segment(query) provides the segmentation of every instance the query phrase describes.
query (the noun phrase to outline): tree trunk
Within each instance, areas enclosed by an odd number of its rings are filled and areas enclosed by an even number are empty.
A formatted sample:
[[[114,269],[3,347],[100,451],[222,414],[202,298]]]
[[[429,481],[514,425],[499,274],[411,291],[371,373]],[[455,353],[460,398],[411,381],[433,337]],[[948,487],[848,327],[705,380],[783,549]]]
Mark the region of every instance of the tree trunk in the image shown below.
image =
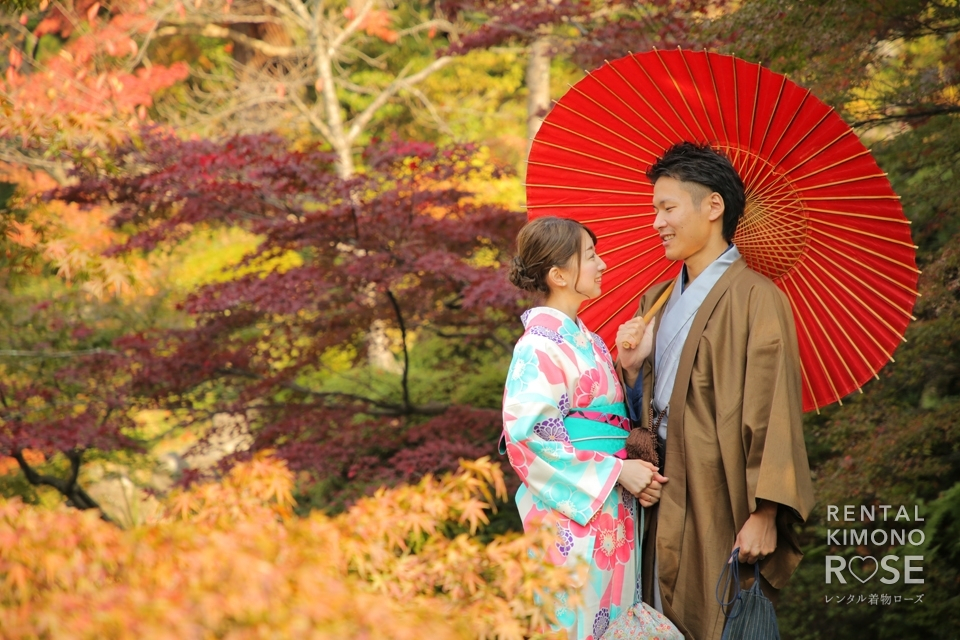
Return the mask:
[[[550,79],[551,45],[548,37],[540,37],[530,45],[528,63],[526,71],[526,83],[528,91],[527,112],[527,122],[528,152],[530,143],[538,131],[545,116],[549,111],[551,106],[550,93]]]

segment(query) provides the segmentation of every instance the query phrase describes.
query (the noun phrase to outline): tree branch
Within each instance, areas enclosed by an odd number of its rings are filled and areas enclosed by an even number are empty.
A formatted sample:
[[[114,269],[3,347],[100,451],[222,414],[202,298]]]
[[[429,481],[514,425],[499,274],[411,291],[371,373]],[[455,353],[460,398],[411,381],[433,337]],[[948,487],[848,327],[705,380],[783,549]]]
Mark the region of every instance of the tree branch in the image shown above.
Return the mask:
[[[307,49],[303,47],[296,47],[272,45],[256,38],[251,37],[234,30],[214,24],[207,24],[201,28],[187,24],[179,24],[161,28],[157,32],[158,37],[188,33],[208,37],[230,40],[256,50],[270,57],[277,57],[288,58],[307,53]]]
[[[326,123],[312,110],[307,107],[299,97],[291,93],[290,98],[298,109],[321,134],[326,139],[332,143],[332,135],[330,130]]]
[[[400,307],[396,298],[390,289],[387,289],[386,294],[394,310],[401,332],[401,342],[403,350],[404,361],[402,377],[402,390],[405,408],[411,406],[408,381],[409,371],[409,358],[406,335],[406,328]]]
[[[336,56],[336,52],[340,47],[351,35],[357,31],[367,16],[374,4],[374,0],[367,0],[363,6],[357,13],[355,17],[333,41],[328,44],[328,55],[332,58]]]
[[[67,498],[69,505],[81,510],[99,509],[101,519],[108,522],[113,522],[96,501],[81,487],[76,483],[82,459],[83,449],[74,449],[64,453],[70,461],[71,467],[70,475],[68,481],[63,479],[38,473],[24,458],[22,450],[13,450],[13,455],[28,481],[35,486],[48,486],[55,489]]]
[[[110,349],[96,348],[91,349],[68,351],[52,351],[30,350],[10,350],[0,349],[0,357],[28,357],[51,358],[62,358],[101,354],[117,356],[123,355],[121,352]]]
[[[347,134],[348,141],[351,143],[359,136],[378,110],[400,90],[419,82],[451,62],[453,58],[449,56],[444,56],[435,60],[431,64],[412,76],[405,77],[403,72],[375,98],[367,108],[351,121],[349,130]]]
[[[867,126],[873,126],[886,123],[905,120],[920,119],[941,115],[960,113],[960,106],[946,106],[922,111],[883,116],[854,122],[849,125],[853,128]]]
[[[291,381],[278,382],[278,386],[315,398],[342,398],[371,405],[372,409],[366,409],[362,412],[377,415],[396,417],[415,415],[440,415],[449,407],[445,404],[433,403],[418,406],[407,403],[403,405],[382,401],[352,393],[331,391],[317,391]],[[222,375],[233,375],[258,380],[264,380],[264,377],[251,371],[237,368],[216,370]]]
[[[398,38],[430,29],[434,27],[438,27],[446,33],[450,34],[452,42],[458,33],[455,25],[447,20],[441,19],[432,19],[409,28],[398,31],[397,34]]]

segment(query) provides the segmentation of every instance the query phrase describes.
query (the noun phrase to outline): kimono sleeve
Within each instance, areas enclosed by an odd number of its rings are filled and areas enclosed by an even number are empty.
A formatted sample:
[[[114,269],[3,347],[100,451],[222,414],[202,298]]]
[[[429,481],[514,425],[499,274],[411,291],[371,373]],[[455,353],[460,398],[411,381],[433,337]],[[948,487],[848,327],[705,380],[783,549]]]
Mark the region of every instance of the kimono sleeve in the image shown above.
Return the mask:
[[[742,435],[746,457],[746,484],[750,511],[756,509],[756,500],[765,499],[789,507],[804,521],[813,507],[813,492],[802,428],[802,402],[799,353],[792,311],[784,295],[772,287],[752,297],[750,332],[747,345]]]
[[[503,403],[504,430],[509,461],[536,501],[584,526],[600,508],[617,483],[623,462],[619,459],[603,453],[574,449],[562,421],[577,383],[578,372],[575,364],[558,345],[545,338],[529,334],[522,337],[516,346],[507,379]]]

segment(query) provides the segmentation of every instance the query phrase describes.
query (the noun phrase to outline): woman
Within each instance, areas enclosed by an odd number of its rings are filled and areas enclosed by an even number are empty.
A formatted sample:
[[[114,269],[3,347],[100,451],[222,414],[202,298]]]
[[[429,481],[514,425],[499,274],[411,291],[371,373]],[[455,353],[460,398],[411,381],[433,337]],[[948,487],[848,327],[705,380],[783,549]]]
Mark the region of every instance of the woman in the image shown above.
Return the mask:
[[[544,305],[529,310],[521,317],[526,331],[515,346],[503,400],[504,437],[510,462],[524,483],[515,497],[526,530],[536,528],[550,515],[558,522],[556,545],[548,551],[550,560],[558,565],[584,560],[590,564],[587,582],[579,587],[581,598],[578,608],[559,608],[557,617],[571,639],[598,640],[614,617],[633,605],[636,591],[636,498],[646,507],[659,500],[659,482],[665,481],[652,464],[638,460],[624,460],[624,443],[629,427],[622,389],[609,352],[600,338],[588,330],[576,316],[582,302],[600,295],[601,277],[606,266],[595,250],[596,236],[576,221],[545,216],[528,223],[518,235],[518,251],[509,278],[520,289],[546,295]],[[621,327],[616,343],[628,342],[645,357],[652,345],[652,326],[644,327],[640,318]]]

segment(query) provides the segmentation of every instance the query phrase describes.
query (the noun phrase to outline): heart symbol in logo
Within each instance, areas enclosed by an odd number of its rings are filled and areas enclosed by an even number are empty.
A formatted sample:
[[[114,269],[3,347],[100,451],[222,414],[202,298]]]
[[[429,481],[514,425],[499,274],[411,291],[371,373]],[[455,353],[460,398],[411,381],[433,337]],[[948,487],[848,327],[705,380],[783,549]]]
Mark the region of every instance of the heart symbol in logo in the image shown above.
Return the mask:
[[[848,570],[851,575],[862,583],[864,583],[871,579],[875,575],[878,570],[878,565],[876,559],[872,556],[853,556],[848,563]],[[853,569],[853,562],[859,560],[863,565],[868,560],[872,561],[874,565],[874,568],[872,572],[864,578],[861,578]]]

